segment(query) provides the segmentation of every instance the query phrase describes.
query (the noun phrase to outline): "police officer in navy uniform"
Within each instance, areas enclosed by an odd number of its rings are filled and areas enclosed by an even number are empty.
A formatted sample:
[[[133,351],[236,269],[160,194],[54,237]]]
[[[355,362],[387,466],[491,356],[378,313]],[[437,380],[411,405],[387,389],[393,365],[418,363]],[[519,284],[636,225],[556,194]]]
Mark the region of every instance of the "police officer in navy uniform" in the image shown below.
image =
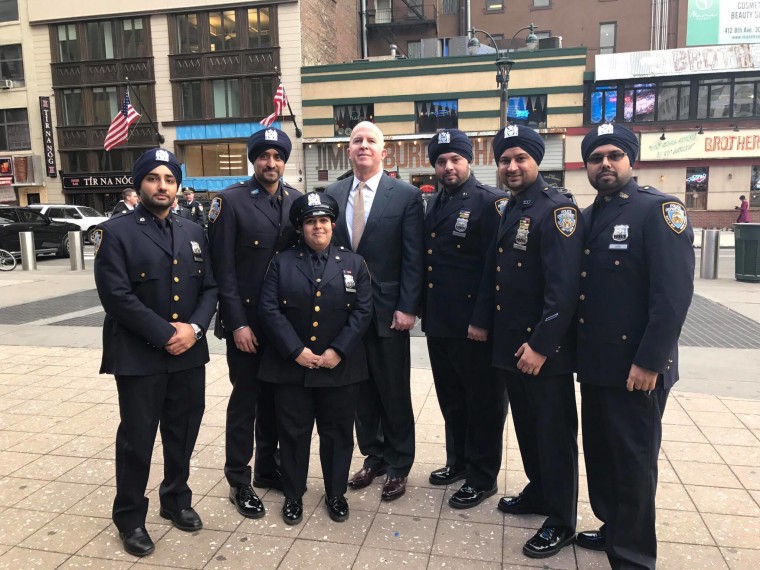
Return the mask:
[[[472,508],[497,492],[496,481],[502,460],[503,427],[506,416],[506,401],[504,387],[491,364],[492,343],[487,329],[473,326],[472,319],[488,250],[495,236],[507,198],[506,193],[480,183],[471,172],[470,166],[473,156],[473,145],[465,133],[456,129],[448,129],[433,135],[428,147],[429,159],[441,184],[441,189],[428,204],[425,219],[426,282],[423,288],[422,327],[425,332],[438,401],[446,423],[447,464],[429,475],[430,484],[446,485],[465,478],[465,484],[448,499],[452,508]]]
[[[160,515],[185,532],[202,529],[201,519],[191,506],[192,493],[188,485],[189,463],[204,412],[205,366],[209,356],[205,333],[216,308],[217,290],[203,230],[195,224],[169,214],[182,177],[180,165],[172,153],[164,149],[151,149],[138,158],[133,167],[134,185],[140,189],[141,201],[131,213],[115,216],[99,226],[96,233],[95,283],[106,314],[103,330],[103,354],[100,372],[115,374],[121,421],[116,434],[116,495],[113,506],[113,518],[126,552],[136,556],[146,556],[154,550],[154,545],[145,528],[148,500],[145,496],[156,432],[160,424],[164,463],[164,477],[159,489]]]
[[[271,385],[260,385],[258,378],[259,353],[265,340],[257,312],[260,291],[268,265],[275,253],[287,249],[296,242],[296,233],[288,217],[292,201],[301,194],[281,180],[291,149],[291,141],[283,131],[268,127],[251,135],[247,144],[248,158],[254,167],[254,175],[250,180],[228,187],[213,199],[209,211],[209,237],[214,269],[219,285],[219,312],[215,333],[226,340],[229,375],[233,388],[227,407],[225,476],[230,486],[230,499],[244,517],[255,518],[265,515],[264,506],[251,486],[251,469],[249,465],[253,455],[255,423],[256,455],[253,477],[253,486],[280,488],[279,475],[276,457],[277,433]]]
[[[606,551],[612,569],[656,568],[655,497],[657,482],[657,462],[662,436],[661,418],[670,389],[678,379],[678,339],[692,298],[694,269],[693,232],[684,206],[677,198],[663,194],[651,186],[640,186],[633,178],[633,168],[639,148],[637,136],[623,126],[607,124],[592,129],[582,141],[581,150],[590,183],[599,192],[594,204],[583,211],[586,226],[578,320],[578,379],[581,384],[583,443],[591,507],[603,524],[600,530],[579,533],[575,541],[581,547]]]
[[[188,187],[183,190],[183,192],[186,202],[184,206],[189,212],[189,218],[193,220],[196,223],[204,227],[206,226],[206,214],[202,205],[198,202],[194,201],[194,197],[195,193],[193,188]]]
[[[290,210],[291,223],[303,234],[302,243],[275,256],[268,271],[261,293],[259,314],[269,342],[264,351],[259,372],[260,379],[274,385],[275,404],[281,450],[282,485],[285,498],[282,513],[284,521],[290,525],[300,523],[303,512],[302,496],[306,486],[312,433],[316,419],[325,489],[325,501],[329,515],[336,522],[346,521],[350,513],[345,495],[353,447],[353,424],[360,384],[368,378],[368,367],[362,338],[370,325],[372,314],[372,289],[368,270],[362,257],[342,247],[330,245],[339,209],[332,196],[310,193],[296,199]]]
[[[494,352],[493,361],[506,383],[515,429],[524,467],[529,483],[519,495],[500,499],[498,509],[509,514],[542,514],[547,516],[541,528],[523,547],[523,554],[533,558],[544,558],[555,555],[565,546],[572,543],[575,534],[578,479],[577,419],[573,374],[575,364],[573,320],[579,293],[579,274],[583,229],[577,208],[567,196],[547,184],[538,171],[546,148],[542,137],[530,127],[512,125],[499,131],[493,141],[494,157],[498,165],[500,180],[513,192],[491,251],[488,271],[495,276],[487,285],[495,295]]]

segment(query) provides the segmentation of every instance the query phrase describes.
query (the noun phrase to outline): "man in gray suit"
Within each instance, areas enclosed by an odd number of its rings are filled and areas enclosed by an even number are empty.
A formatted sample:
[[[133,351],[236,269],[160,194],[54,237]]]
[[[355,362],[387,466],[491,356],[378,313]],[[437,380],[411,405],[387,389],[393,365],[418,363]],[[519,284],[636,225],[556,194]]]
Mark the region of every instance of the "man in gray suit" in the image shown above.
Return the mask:
[[[370,376],[369,382],[362,382],[356,416],[356,431],[360,450],[366,456],[363,468],[349,480],[349,488],[358,489],[368,486],[378,476],[387,474],[381,497],[385,500],[393,500],[405,494],[407,476],[414,461],[414,422],[410,390],[410,346],[409,331],[413,327],[420,303],[423,280],[423,206],[419,189],[388,176],[382,168],[386,153],[383,134],[372,122],[361,122],[353,129],[347,153],[355,175],[329,186],[326,193],[335,198],[340,207],[340,215],[334,235],[335,241],[364,257],[372,277],[373,297],[373,322],[364,338]]]

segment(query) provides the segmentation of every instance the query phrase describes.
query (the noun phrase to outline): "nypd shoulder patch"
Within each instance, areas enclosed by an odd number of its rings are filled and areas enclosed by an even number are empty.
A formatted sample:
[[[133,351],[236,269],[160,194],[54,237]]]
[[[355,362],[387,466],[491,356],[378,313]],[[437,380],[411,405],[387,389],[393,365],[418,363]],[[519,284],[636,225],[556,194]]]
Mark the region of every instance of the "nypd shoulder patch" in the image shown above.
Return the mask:
[[[494,202],[494,205],[498,214],[503,217],[508,202],[508,198],[504,197],[499,199]]]
[[[222,197],[216,197],[211,201],[210,210],[209,208],[208,218],[211,223],[214,223],[219,216],[221,212],[222,204]]]
[[[662,204],[662,212],[665,222],[672,231],[677,234],[681,234],[687,227],[687,216],[685,208],[681,203],[669,201]]]
[[[98,251],[102,242],[103,236],[103,229],[96,229],[93,236],[94,251],[94,255],[97,256]]]
[[[572,236],[576,229],[577,225],[577,213],[575,209],[566,207],[564,208],[558,208],[554,210],[554,220],[557,228],[563,236],[568,237]]]

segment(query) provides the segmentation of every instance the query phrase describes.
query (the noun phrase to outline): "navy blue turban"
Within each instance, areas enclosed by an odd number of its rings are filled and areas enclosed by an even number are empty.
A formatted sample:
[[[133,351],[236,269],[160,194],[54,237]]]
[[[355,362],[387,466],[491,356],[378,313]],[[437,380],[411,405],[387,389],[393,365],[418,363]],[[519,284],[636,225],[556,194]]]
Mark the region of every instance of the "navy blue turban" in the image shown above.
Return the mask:
[[[139,191],[142,182],[146,175],[159,166],[166,166],[172,173],[176,180],[178,186],[181,186],[182,176],[182,172],[180,163],[174,154],[167,150],[162,148],[149,149],[144,153],[134,162],[132,171],[133,177],[133,187]]]
[[[600,146],[610,144],[618,147],[626,153],[630,161],[631,166],[635,164],[639,149],[639,142],[637,136],[630,130],[620,125],[604,124],[590,130],[584,138],[581,144],[581,153],[584,164],[587,164],[588,158],[594,150]]]
[[[545,151],[545,144],[543,139],[535,130],[525,126],[514,125],[510,125],[499,131],[495,136],[493,140],[494,161],[498,164],[501,156],[508,149],[518,147],[523,150],[534,159],[537,164],[541,164]]]
[[[292,144],[287,134],[281,130],[273,127],[269,127],[258,131],[252,134],[247,141],[247,157],[252,164],[262,152],[269,149],[276,149],[285,162],[287,162],[292,149]]]
[[[438,157],[442,154],[453,152],[465,158],[468,162],[472,162],[473,156],[473,146],[471,141],[465,133],[457,129],[448,129],[439,132],[432,137],[428,146],[428,154],[431,165],[434,166]]]

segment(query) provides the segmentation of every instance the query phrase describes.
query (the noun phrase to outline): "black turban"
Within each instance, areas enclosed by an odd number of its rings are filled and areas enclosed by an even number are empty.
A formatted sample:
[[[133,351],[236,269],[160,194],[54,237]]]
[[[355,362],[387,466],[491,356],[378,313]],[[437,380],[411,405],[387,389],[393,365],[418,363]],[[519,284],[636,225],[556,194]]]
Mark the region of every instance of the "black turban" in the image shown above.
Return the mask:
[[[465,133],[457,129],[448,129],[439,132],[432,137],[428,146],[428,154],[431,165],[435,166],[436,159],[442,154],[453,152],[465,158],[468,162],[472,162],[473,156],[473,146],[471,141]]]
[[[545,144],[543,139],[535,130],[528,127],[515,125],[510,125],[499,131],[495,136],[493,140],[494,161],[498,164],[500,158],[505,151],[510,148],[519,147],[534,159],[537,164],[541,164],[545,151]]]
[[[287,134],[281,130],[273,127],[269,127],[258,131],[252,134],[247,141],[247,157],[252,164],[262,152],[269,149],[276,149],[286,163],[289,158],[292,148],[292,144]]]
[[[610,144],[618,147],[626,153],[630,161],[631,166],[635,164],[639,149],[639,142],[637,136],[630,130],[620,125],[604,124],[590,130],[584,138],[581,144],[581,153],[584,164],[587,164],[588,158],[594,150],[600,146]]]
[[[182,172],[180,163],[174,154],[167,150],[162,148],[155,148],[145,152],[134,162],[132,171],[133,177],[133,187],[139,191],[142,182],[146,175],[159,166],[165,166],[169,168],[176,180],[178,186],[181,186],[182,176]]]

